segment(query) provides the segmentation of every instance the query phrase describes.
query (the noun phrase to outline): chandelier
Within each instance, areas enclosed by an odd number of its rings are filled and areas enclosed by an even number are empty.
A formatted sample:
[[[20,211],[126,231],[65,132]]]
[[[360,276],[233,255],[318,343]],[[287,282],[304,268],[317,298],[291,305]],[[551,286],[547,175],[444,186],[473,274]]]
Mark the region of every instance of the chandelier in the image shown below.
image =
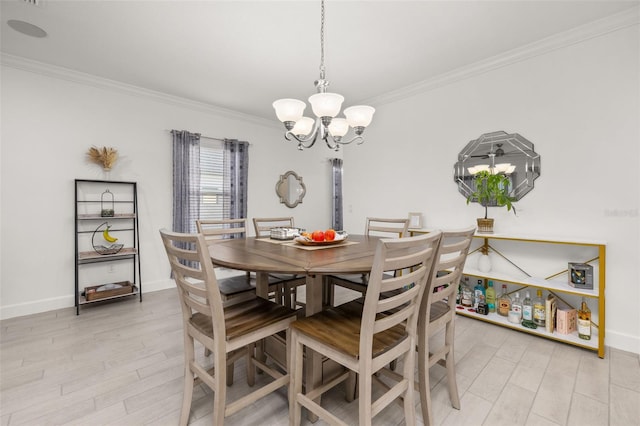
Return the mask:
[[[344,110],[345,118],[336,117],[340,112],[344,96],[326,91],[329,84],[325,77],[324,54],[324,35],[325,13],[324,0],[321,0],[321,29],[320,34],[321,48],[320,77],[314,83],[318,92],[308,98],[316,119],[302,116],[307,105],[302,101],[294,99],[279,99],[272,103],[279,120],[283,122],[286,129],[285,139],[291,141],[295,139],[298,143],[299,150],[312,147],[318,139],[322,139],[330,149],[338,151],[341,145],[346,145],[356,141],[358,145],[364,142],[362,135],[365,128],[371,123],[375,108],[368,106],[352,106]],[[343,139],[349,131],[349,127],[353,128],[355,135],[349,140]]]

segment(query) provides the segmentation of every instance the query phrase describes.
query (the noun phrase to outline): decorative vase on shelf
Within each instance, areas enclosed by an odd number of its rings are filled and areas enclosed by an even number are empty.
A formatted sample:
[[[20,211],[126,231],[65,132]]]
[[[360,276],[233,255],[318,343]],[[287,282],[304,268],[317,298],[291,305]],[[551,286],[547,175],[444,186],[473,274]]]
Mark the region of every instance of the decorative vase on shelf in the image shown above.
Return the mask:
[[[487,273],[491,271],[492,266],[490,257],[488,253],[481,253],[478,259],[478,263],[477,266],[479,271],[485,273]]]

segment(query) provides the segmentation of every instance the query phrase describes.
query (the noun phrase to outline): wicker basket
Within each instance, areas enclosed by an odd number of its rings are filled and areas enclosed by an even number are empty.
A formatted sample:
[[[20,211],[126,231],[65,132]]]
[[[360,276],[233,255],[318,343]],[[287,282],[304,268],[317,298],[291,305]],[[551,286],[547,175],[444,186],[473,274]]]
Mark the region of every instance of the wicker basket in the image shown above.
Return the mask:
[[[133,293],[135,288],[132,283],[128,281],[113,283],[119,287],[104,289],[109,285],[99,285],[95,286],[85,287],[85,297],[87,301],[97,300],[115,296]]]
[[[492,218],[487,219],[483,218],[477,218],[477,231],[480,233],[493,233],[493,231],[494,219]]]

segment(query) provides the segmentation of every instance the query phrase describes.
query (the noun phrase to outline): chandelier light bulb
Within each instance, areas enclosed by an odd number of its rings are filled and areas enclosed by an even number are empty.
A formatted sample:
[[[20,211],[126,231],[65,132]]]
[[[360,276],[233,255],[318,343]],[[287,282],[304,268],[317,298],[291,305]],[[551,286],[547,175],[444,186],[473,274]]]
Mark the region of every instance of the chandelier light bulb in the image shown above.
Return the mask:
[[[344,112],[346,119],[348,123],[351,127],[367,127],[371,123],[374,112],[375,114],[375,110],[373,107],[360,105],[358,106],[353,106],[345,109]]]
[[[276,112],[278,119],[282,122],[296,122],[302,118],[306,104],[300,100],[292,99],[279,99],[272,104]]]
[[[315,121],[308,117],[302,117],[296,122],[291,132],[296,135],[301,136],[306,136],[312,132]]]
[[[346,135],[349,129],[349,125],[346,119],[342,118],[334,118],[328,127],[329,133],[330,131],[331,136],[335,137],[339,137],[341,138]]]
[[[344,98],[343,96],[335,93],[318,93],[308,97],[314,114],[318,117],[334,117],[339,114]]]

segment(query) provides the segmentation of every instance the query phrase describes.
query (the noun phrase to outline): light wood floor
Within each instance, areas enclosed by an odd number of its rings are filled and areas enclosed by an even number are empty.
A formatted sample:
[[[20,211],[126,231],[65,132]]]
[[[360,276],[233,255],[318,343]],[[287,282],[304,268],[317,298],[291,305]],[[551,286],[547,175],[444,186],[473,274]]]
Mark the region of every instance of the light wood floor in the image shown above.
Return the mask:
[[[72,308],[2,321],[0,343],[0,413],[1,425],[39,425],[54,424],[77,425],[174,425],[178,422],[182,393],[183,364],[181,319],[175,290],[166,290],[144,295],[142,304],[133,298],[113,303],[85,307],[77,317]],[[606,359],[599,359],[595,353],[465,318],[458,317],[456,333],[457,380],[463,409],[457,411],[450,406],[443,373],[437,365],[430,373],[436,425],[640,425],[640,365],[638,355],[607,348]],[[286,393],[282,390],[227,419],[228,425],[287,425],[289,420]],[[193,425],[211,425],[211,392],[204,386],[195,391],[191,419]],[[347,404],[339,388],[323,397],[323,404],[351,424],[357,423],[357,403]],[[374,424],[385,425],[403,424],[401,407],[393,404],[374,419]],[[236,378],[228,396],[233,399],[247,389],[242,361],[236,367]],[[418,420],[422,421],[417,401]]]

